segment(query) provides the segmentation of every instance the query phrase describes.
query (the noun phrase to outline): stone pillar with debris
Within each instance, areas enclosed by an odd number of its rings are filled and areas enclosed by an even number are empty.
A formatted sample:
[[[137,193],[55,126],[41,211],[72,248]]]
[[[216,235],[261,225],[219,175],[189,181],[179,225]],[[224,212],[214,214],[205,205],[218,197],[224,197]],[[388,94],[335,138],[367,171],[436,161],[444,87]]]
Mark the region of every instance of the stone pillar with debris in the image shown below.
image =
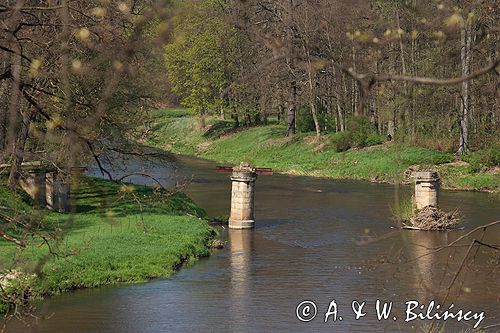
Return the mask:
[[[255,169],[246,163],[241,163],[240,166],[233,168],[233,172],[231,177],[232,183],[231,212],[229,220],[229,228],[234,229],[249,229],[253,228],[255,223],[254,218],[254,199],[255,183],[257,176]]]
[[[433,171],[427,171],[425,172],[417,172],[415,176],[415,200],[416,208],[420,210],[426,207],[431,206],[439,209],[439,186],[440,180],[437,172]]]

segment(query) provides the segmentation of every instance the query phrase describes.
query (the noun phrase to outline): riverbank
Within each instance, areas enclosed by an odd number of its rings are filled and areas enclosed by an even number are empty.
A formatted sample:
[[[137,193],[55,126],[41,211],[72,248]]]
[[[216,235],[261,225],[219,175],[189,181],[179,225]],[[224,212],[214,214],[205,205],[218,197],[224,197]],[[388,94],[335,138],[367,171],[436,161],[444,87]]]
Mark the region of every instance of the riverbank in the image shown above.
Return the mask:
[[[154,119],[149,137],[145,140],[145,144],[175,153],[197,156],[222,163],[239,164],[242,160],[263,167],[271,167],[277,172],[288,174],[347,179],[366,180],[376,182],[395,183],[399,182],[406,183],[411,182],[411,172],[423,168],[433,168],[439,171],[442,178],[442,186],[447,189],[499,192],[500,186],[500,175],[498,168],[478,172],[467,163],[456,162],[452,153],[442,152],[414,146],[398,144],[394,142],[376,145],[360,149],[350,149],[344,152],[337,152],[332,142],[332,135],[327,135],[317,138],[314,133],[299,133],[292,137],[283,137],[284,126],[280,125],[259,126],[234,130],[232,122],[208,118],[203,129],[198,120],[183,110],[163,110],[154,112]]]
[[[24,297],[35,299],[79,288],[88,288],[117,283],[129,283],[170,276],[179,268],[209,254],[208,246],[215,233],[206,220],[206,213],[181,192],[170,196],[147,187],[117,184],[104,180],[92,178],[84,178],[76,194],[77,212],[73,214],[61,214],[45,211],[37,212],[19,196],[10,192],[4,187],[0,187],[0,209],[3,215],[17,216],[28,219],[32,216],[37,216],[45,222],[40,236],[29,240],[25,249],[21,250],[8,241],[0,240],[0,269],[2,273],[9,272],[13,279],[0,281],[6,288],[22,302]],[[41,235],[49,238],[51,255]],[[0,312],[5,312],[8,308],[7,304],[0,302]]]

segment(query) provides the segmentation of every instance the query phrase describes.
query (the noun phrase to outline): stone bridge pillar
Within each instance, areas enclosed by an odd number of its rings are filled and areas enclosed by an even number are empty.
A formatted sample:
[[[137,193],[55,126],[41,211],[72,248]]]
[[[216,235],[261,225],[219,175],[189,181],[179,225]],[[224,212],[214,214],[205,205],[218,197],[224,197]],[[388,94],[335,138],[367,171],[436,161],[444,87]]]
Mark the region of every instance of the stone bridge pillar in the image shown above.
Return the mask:
[[[233,168],[232,178],[231,176],[232,184],[231,211],[229,222],[229,229],[249,229],[253,228],[255,223],[254,218],[254,199],[255,183],[257,176],[255,169],[248,164],[242,162],[239,167]]]
[[[415,176],[415,198],[416,208],[419,210],[424,208],[428,206],[432,206],[438,208],[439,204],[439,184],[440,180],[436,171],[429,171],[427,172],[417,172]]]
[[[66,213],[70,211],[70,185],[62,179],[61,175],[56,172],[51,172],[46,174],[46,187],[47,207],[52,210],[62,213]]]

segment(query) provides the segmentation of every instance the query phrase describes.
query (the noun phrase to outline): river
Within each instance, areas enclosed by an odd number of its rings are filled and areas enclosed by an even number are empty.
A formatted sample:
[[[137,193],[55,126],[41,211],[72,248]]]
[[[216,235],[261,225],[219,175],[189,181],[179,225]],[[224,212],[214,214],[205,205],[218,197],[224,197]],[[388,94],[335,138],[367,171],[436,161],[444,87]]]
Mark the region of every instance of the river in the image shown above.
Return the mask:
[[[227,242],[225,249],[213,251],[212,256],[182,270],[172,277],[141,284],[106,287],[92,290],[81,290],[48,299],[41,304],[39,312],[51,318],[38,320],[30,329],[18,321],[7,325],[7,332],[90,332],[94,333],[125,332],[419,332],[431,322],[416,320],[405,322],[405,302],[415,300],[424,304],[442,299],[468,248],[460,247],[435,252],[430,249],[449,243],[476,227],[496,220],[500,216],[498,197],[485,193],[441,191],[441,207],[446,210],[460,209],[466,230],[450,232],[421,232],[393,229],[391,219],[391,205],[399,198],[410,195],[411,187],[282,175],[259,176],[256,188],[256,229],[251,231],[231,231],[221,227],[221,237]],[[500,322],[500,294],[498,253],[486,248],[471,251],[475,260],[467,260],[463,272],[458,277],[444,306],[454,303],[455,308],[485,313],[486,318],[481,325],[492,325]],[[215,163],[193,158],[177,157],[178,174],[194,176],[186,192],[211,215],[228,215],[230,203],[230,175],[215,173]],[[157,179],[169,184],[174,167],[168,164],[143,166],[139,162],[130,164],[135,171],[152,171]],[[318,316],[310,322],[298,321],[295,307],[304,300],[315,301]],[[374,307],[377,300],[394,303],[389,319],[378,321]],[[473,326],[476,321],[460,322],[450,319],[445,324],[445,332],[456,332]],[[499,244],[500,233],[498,227],[483,235],[479,232],[474,237]],[[354,300],[367,303],[363,309],[366,315],[357,321],[350,305]],[[325,324],[325,314],[334,299],[337,306],[337,321],[333,322],[333,314]],[[139,176],[132,181],[143,182]]]

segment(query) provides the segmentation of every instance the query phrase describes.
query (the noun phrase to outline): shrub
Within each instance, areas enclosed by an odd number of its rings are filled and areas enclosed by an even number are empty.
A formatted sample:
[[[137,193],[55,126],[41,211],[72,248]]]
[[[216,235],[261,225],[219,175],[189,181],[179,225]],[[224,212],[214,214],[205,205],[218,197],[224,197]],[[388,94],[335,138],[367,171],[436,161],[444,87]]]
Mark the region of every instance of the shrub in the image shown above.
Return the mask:
[[[312,132],[315,131],[315,126],[313,118],[309,107],[305,106],[301,107],[300,107],[297,113],[297,119],[296,117],[297,127],[297,132],[302,133]]]
[[[331,136],[331,143],[335,148],[336,152],[342,152],[346,151],[351,148],[356,147],[365,147],[383,143],[384,141],[384,137],[376,133],[370,133],[365,136],[361,131],[356,132],[350,131],[338,132]]]
[[[371,133],[367,138],[365,142],[366,146],[371,146],[381,144],[385,141],[385,138],[383,136],[376,133]]]
[[[352,147],[353,146],[351,132],[347,131],[343,131],[345,132],[338,132],[333,135],[332,134],[331,140],[334,147],[337,152],[342,152],[346,151]]]
[[[303,106],[298,109],[296,121],[297,121],[297,132],[302,133],[315,132],[316,130],[310,106]],[[318,122],[322,132],[326,132],[335,130],[335,121],[333,117],[328,116],[325,109],[318,105],[317,108],[317,116]]]
[[[348,128],[352,135],[352,145],[356,147],[361,148],[374,145],[384,143],[385,137],[378,134],[376,130],[372,125],[368,117],[364,116],[357,116],[350,119]]]
[[[0,314],[6,313],[9,309],[9,305],[5,303],[1,300],[0,301]]]

